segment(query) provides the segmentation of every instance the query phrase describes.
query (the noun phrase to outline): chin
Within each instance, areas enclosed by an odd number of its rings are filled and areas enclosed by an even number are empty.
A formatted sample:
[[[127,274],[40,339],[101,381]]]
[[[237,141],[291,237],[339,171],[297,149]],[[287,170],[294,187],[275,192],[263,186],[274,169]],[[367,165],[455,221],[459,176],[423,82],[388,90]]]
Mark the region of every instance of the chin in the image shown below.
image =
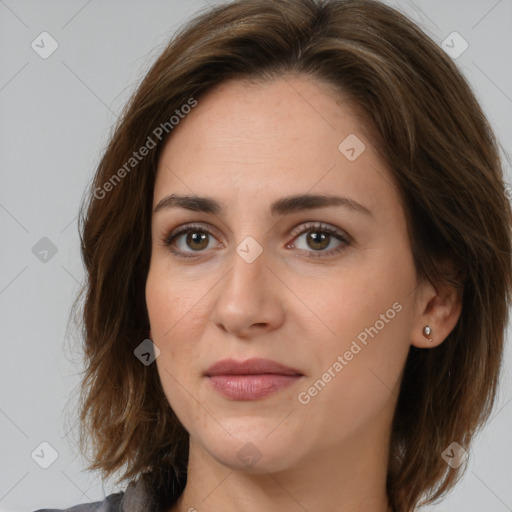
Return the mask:
[[[297,460],[300,456],[297,450],[298,444],[304,451],[304,445],[298,443],[298,433],[296,438],[286,427],[283,431],[284,437],[280,436],[276,428],[280,420],[276,420],[248,418],[242,419],[233,419],[228,422],[218,420],[226,429],[218,428],[212,429],[210,424],[206,426],[207,431],[195,431],[192,435],[208,454],[221,464],[233,470],[255,473],[279,472],[287,469],[292,465],[296,465]]]
[[[223,443],[205,444],[204,446],[208,453],[219,463],[233,470],[242,471],[255,474],[272,473],[279,472],[289,468],[294,463],[290,459],[290,454],[293,453],[293,442],[289,446],[281,444],[278,447],[274,442],[264,441],[254,442],[249,440],[245,441],[232,440],[230,443]]]

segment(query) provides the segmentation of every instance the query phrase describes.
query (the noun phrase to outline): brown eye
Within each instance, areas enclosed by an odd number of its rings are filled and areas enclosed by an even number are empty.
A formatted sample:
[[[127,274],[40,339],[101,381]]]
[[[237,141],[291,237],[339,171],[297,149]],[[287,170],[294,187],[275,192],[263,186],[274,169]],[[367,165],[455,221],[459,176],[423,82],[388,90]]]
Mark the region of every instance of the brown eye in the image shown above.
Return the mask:
[[[330,242],[331,238],[331,234],[326,234],[322,232],[316,231],[308,232],[306,239],[306,243],[312,248],[316,250],[321,250],[327,248]]]
[[[298,234],[294,239],[292,246],[308,253],[308,257],[318,257],[329,256],[339,252],[346,248],[350,243],[350,238],[338,229],[322,223],[306,223]],[[297,247],[296,241],[305,236],[304,243],[305,247]],[[337,245],[329,250],[325,250],[334,242],[338,241]]]
[[[207,247],[208,243],[208,238],[209,234],[201,232],[194,230],[195,231],[190,231],[186,233],[185,241],[185,245],[190,248],[194,250],[201,250]]]
[[[212,233],[202,225],[184,225],[176,229],[162,239],[162,244],[168,247],[172,253],[179,257],[195,257],[194,253],[203,253],[207,249],[210,242],[210,237],[213,237]]]

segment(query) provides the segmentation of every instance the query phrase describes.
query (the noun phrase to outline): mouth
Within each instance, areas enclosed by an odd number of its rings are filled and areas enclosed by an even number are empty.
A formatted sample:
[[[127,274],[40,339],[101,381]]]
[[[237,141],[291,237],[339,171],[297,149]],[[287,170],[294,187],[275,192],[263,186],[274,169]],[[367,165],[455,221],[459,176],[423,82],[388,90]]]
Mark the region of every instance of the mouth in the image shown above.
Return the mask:
[[[209,368],[204,374],[215,391],[232,400],[246,401],[262,399],[278,391],[288,387],[301,380],[304,375],[299,371],[271,360],[254,358],[244,361],[236,361],[231,359],[219,361]]]

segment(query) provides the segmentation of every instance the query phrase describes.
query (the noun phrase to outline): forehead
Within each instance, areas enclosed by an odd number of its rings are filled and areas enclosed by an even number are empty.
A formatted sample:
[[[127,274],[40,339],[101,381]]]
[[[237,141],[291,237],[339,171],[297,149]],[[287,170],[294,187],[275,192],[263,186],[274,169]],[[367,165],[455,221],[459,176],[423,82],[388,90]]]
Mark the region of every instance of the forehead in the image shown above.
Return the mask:
[[[269,153],[274,157],[305,154],[311,154],[310,150],[322,147],[337,150],[339,137],[346,133],[362,133],[362,127],[354,112],[354,107],[343,97],[326,84],[305,76],[284,76],[270,81],[250,82],[246,80],[232,80],[219,84],[199,98],[198,104],[188,116],[173,131],[167,147],[174,151],[178,145],[183,149],[197,149],[204,153],[208,151],[236,153]]]
[[[367,201],[373,202],[378,188],[382,189],[382,181],[390,181],[381,159],[373,146],[363,123],[352,105],[332,87],[308,77],[298,76],[286,76],[268,82],[256,83],[234,79],[220,84],[198,99],[198,104],[173,131],[160,157],[155,188],[154,205],[169,192],[216,196],[227,201],[234,191],[238,195],[245,193],[282,196],[283,187],[289,193],[324,192],[336,191],[359,196],[366,190]]]

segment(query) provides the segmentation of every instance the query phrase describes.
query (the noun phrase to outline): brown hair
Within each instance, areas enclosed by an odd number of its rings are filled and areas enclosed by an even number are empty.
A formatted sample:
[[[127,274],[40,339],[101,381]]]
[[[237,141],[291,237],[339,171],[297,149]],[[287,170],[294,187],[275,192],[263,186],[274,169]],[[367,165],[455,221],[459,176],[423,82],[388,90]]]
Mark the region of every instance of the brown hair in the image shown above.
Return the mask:
[[[79,218],[81,248],[87,280],[73,308],[85,292],[83,319],[85,373],[81,388],[80,445],[82,451],[92,439],[93,454],[90,469],[99,469],[106,478],[123,469],[121,481],[145,475],[162,498],[173,472],[185,479],[189,436],[169,406],[162,389],[155,363],[145,367],[134,355],[134,349],[147,337],[149,323],[145,299],[145,286],[151,254],[151,213],[156,167],[163,146],[173,130],[167,122],[166,136],[128,172],[126,165],[134,151],[155,139],[155,131],[183,106],[224,80],[235,78],[268,80],[290,73],[306,75],[333,85],[369,121],[373,142],[392,171],[406,212],[413,255],[419,278],[438,283],[444,280],[460,288],[463,302],[460,320],[444,342],[434,349],[422,350],[411,346],[404,373],[391,434],[387,489],[391,505],[399,511],[412,511],[422,497],[428,504],[451,489],[466,468],[451,469],[440,455],[454,440],[467,450],[474,435],[488,418],[496,396],[511,289],[511,209],[504,190],[498,143],[468,83],[448,56],[403,14],[379,2],[370,0],[240,0],[203,11],[178,31],[146,75],[123,112],[99,164],[87,198],[87,210]],[[452,273],[440,263],[447,258],[458,272]]]

